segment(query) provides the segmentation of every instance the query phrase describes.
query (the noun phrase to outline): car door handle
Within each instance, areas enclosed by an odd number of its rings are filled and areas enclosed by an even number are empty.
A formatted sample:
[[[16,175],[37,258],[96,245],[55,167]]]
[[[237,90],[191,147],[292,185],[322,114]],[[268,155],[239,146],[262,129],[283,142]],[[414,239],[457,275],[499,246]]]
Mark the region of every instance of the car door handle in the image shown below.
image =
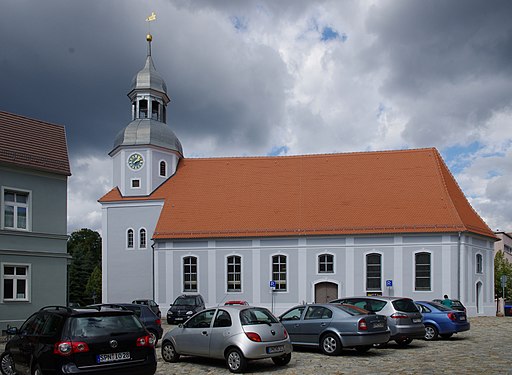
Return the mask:
[[[208,332],[207,331],[203,331],[200,333],[204,336],[208,336]]]
[[[299,324],[295,324],[294,327],[298,328],[300,325]]]
[[[325,327],[327,324],[325,323],[321,323],[321,327]]]

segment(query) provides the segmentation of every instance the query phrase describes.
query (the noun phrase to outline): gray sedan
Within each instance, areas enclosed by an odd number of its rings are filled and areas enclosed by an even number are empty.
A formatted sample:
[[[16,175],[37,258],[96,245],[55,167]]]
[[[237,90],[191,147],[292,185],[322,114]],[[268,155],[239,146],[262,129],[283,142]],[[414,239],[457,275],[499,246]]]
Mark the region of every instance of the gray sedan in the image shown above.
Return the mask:
[[[354,348],[360,352],[366,352],[375,344],[382,344],[387,342],[390,336],[386,316],[373,314],[353,306],[326,304],[299,305],[282,314],[280,319],[290,336],[293,345],[320,347],[325,355],[339,355],[343,348]]]
[[[186,355],[225,359],[230,371],[236,373],[245,372],[248,360],[271,358],[277,366],[283,366],[289,363],[291,358],[292,346],[287,333],[282,324],[265,308],[246,306],[222,306],[201,311],[182,324],[165,334],[162,340],[162,357],[166,362],[177,362],[181,355]]]

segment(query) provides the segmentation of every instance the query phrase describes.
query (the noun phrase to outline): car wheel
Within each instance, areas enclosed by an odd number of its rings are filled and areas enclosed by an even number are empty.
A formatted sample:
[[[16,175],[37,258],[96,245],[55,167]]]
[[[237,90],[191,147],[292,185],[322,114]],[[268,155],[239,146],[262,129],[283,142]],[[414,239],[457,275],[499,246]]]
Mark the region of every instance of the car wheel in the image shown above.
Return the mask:
[[[323,353],[330,356],[338,355],[342,352],[342,347],[340,339],[335,334],[329,333],[325,335],[324,335],[321,340],[321,348]]]
[[[5,352],[0,355],[0,371],[2,375],[14,375],[16,374],[15,365],[12,355],[8,352]]]
[[[287,354],[282,356],[276,357],[272,357],[272,361],[273,361],[275,365],[280,366],[284,366],[288,364],[290,362],[291,358],[291,353],[289,353]]]
[[[365,353],[370,350],[372,346],[368,345],[364,345],[366,346],[359,346],[355,347],[356,351],[359,353]]]
[[[441,334],[440,336],[444,339],[447,339],[451,337],[452,337],[453,333],[449,333],[445,334]]]
[[[170,362],[173,363],[178,361],[181,355],[177,353],[173,344],[169,341],[165,341],[162,345],[161,351],[162,357],[166,362]]]
[[[425,325],[425,339],[430,341],[433,340],[437,339],[439,333],[436,327],[432,325]]]
[[[401,347],[405,347],[410,344],[413,340],[409,338],[404,338],[406,339],[399,339],[394,341]]]
[[[239,349],[235,348],[231,348],[227,353],[226,356],[226,360],[228,368],[232,373],[240,373],[244,372],[247,365],[247,361]]]

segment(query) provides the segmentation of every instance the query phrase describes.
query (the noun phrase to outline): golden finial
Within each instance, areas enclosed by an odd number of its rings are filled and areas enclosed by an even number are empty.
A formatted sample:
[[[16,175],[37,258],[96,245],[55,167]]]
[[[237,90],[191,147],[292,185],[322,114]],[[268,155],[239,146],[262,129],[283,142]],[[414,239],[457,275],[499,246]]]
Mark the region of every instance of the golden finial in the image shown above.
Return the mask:
[[[152,40],[152,35],[148,33],[146,37],[146,40],[149,42],[153,41]]]

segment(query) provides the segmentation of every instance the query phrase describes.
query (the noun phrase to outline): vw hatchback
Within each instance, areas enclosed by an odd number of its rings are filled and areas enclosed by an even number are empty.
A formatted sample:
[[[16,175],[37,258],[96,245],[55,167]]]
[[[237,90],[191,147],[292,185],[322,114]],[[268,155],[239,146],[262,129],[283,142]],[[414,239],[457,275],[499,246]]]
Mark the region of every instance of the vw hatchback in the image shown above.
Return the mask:
[[[154,375],[157,363],[153,341],[149,333],[132,311],[101,308],[93,309],[74,309],[58,306],[51,306],[43,308],[28,318],[19,329],[15,328],[8,329],[8,334],[15,336],[7,342],[4,353],[0,357],[0,368],[3,375],[77,374],[126,375]]]
[[[177,362],[182,355],[198,356],[221,359],[225,359],[229,370],[234,373],[244,372],[248,364],[248,360],[271,358],[277,366],[283,366],[290,363],[292,348],[288,334],[282,324],[265,307],[235,306],[223,306],[201,311],[184,323],[165,334],[162,340],[162,358],[168,362]]]

